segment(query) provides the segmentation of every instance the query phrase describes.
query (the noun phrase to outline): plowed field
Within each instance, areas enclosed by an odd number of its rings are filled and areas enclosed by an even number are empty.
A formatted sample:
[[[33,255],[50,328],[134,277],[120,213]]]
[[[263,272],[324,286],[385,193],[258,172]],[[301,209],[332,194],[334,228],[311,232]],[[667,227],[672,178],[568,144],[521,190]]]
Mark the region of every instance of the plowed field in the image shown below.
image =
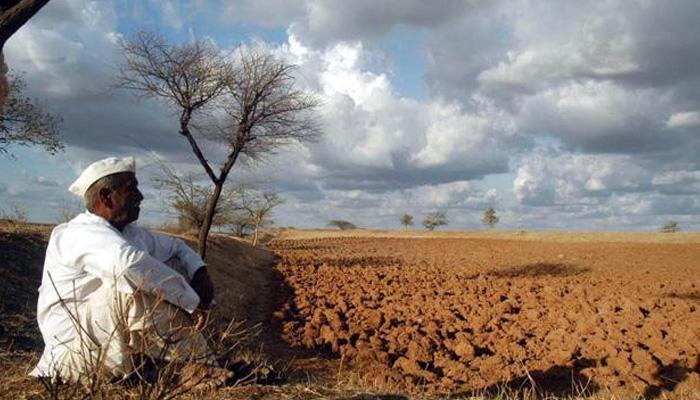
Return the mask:
[[[284,281],[282,293],[286,301],[276,313],[285,339],[293,345],[322,351],[342,359],[343,368],[362,374],[367,382],[382,386],[439,393],[481,390],[497,387],[527,385],[549,393],[594,392],[602,388],[616,388],[653,397],[665,391],[700,390],[700,244],[682,243],[547,241],[488,238],[415,238],[345,237],[296,240],[279,240],[270,245],[280,258],[276,266]]]

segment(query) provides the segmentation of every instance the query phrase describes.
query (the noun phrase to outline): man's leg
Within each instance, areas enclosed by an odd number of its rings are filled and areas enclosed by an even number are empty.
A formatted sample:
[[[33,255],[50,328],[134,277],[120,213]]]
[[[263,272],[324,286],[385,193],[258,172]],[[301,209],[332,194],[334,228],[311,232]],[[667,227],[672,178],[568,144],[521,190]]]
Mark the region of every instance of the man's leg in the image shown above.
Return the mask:
[[[151,358],[168,361],[176,361],[202,363],[218,366],[202,334],[196,330],[190,316],[183,310],[154,296],[146,294],[137,294],[132,296],[119,296],[120,302],[116,308],[127,311],[116,314],[126,317],[124,325],[128,326],[125,340],[131,353],[143,354]]]
[[[130,374],[140,366],[138,360],[153,359],[168,361],[180,361],[184,363],[205,363],[216,367],[216,361],[210,351],[202,334],[194,330],[192,323],[186,312],[168,303],[148,294],[126,294],[116,291],[110,287],[103,286],[91,295],[89,299],[75,310],[71,310],[79,332],[73,343],[69,344],[67,353],[59,369],[61,379],[70,381],[93,380],[98,377],[121,378]]]

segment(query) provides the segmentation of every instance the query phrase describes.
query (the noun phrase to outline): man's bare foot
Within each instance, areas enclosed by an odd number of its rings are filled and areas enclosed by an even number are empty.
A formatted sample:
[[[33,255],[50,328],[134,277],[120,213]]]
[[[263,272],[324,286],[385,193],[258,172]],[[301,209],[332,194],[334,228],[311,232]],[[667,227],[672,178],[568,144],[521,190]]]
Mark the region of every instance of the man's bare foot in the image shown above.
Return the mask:
[[[184,366],[180,372],[180,383],[183,389],[200,389],[202,390],[219,388],[231,384],[234,377],[234,373],[226,369],[199,363],[191,363]]]

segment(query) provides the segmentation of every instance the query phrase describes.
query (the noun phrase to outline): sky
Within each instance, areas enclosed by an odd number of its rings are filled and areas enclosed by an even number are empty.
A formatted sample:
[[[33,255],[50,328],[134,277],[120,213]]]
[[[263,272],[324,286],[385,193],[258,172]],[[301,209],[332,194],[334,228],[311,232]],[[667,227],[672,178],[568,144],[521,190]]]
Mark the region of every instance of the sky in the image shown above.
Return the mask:
[[[174,217],[149,177],[158,171],[153,158],[162,158],[184,173],[202,173],[184,138],[177,134],[177,118],[165,104],[110,89],[120,57],[119,41],[143,29],[156,31],[174,43],[206,39],[228,53],[240,46],[263,48],[295,66],[297,86],[321,99],[318,115],[324,133],[321,141],[290,146],[261,163],[242,163],[233,167],[231,182],[252,182],[265,189],[277,191],[286,202],[273,212],[277,226],[322,227],[331,219],[342,219],[367,228],[396,228],[403,213],[414,215],[416,222],[432,211],[446,211],[450,229],[483,229],[480,219],[486,207],[494,207],[501,219],[497,229],[616,230],[656,230],[667,221],[677,220],[683,230],[700,230],[700,25],[698,0],[439,0],[210,0],[176,1],[154,0],[53,0],[6,43],[5,59],[12,71],[24,73],[28,93],[64,119],[61,129],[66,150],[52,157],[39,148],[12,147],[13,157],[0,155],[0,208],[6,213],[19,206],[33,221],[58,222],[63,210],[81,206],[66,189],[87,164],[108,156],[135,156],[144,199],[141,222],[152,226]],[[204,149],[215,159],[217,146],[208,143]]]

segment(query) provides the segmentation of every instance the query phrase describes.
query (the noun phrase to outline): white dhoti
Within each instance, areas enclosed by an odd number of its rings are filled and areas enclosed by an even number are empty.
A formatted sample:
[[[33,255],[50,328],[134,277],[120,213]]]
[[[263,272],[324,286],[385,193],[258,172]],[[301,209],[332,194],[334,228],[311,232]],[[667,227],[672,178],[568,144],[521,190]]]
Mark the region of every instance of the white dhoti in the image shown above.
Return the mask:
[[[122,293],[107,285],[103,285],[88,297],[85,302],[76,307],[68,307],[78,334],[72,342],[66,344],[67,350],[63,358],[56,366],[56,376],[65,381],[80,381],[94,379],[97,375],[110,379],[118,379],[129,375],[140,367],[141,356],[155,360],[191,362],[216,365],[216,361],[210,351],[202,334],[194,329],[191,319],[183,310],[152,295],[139,292],[132,294]]]

